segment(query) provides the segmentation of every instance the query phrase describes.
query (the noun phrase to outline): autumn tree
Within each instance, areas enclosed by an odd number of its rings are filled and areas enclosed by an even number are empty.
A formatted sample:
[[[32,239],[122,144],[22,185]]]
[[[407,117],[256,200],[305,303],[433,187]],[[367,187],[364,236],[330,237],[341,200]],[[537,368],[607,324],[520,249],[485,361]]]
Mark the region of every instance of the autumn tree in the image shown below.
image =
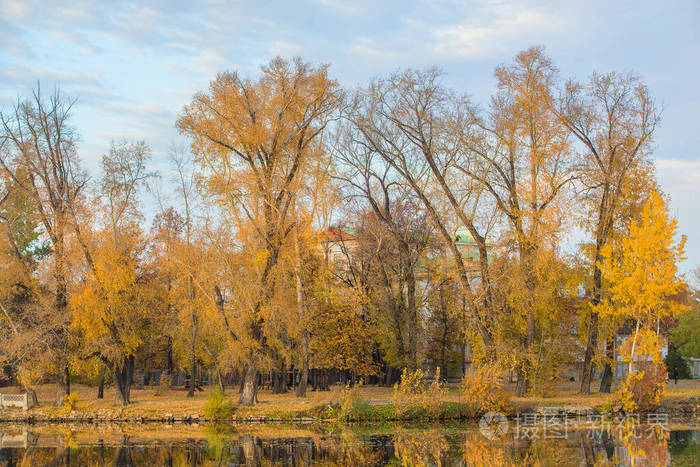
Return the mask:
[[[181,231],[181,235],[168,236],[167,255],[165,260],[169,262],[169,271],[175,283],[169,283],[170,298],[168,304],[174,304],[181,319],[177,322],[184,325],[184,329],[189,345],[188,353],[190,380],[187,396],[193,398],[196,383],[197,369],[198,338],[201,314],[202,300],[206,303],[212,302],[205,297],[198,297],[197,290],[202,279],[197,275],[204,251],[195,244],[197,231],[194,212],[197,208],[198,202],[198,193],[196,189],[195,168],[189,156],[182,151],[172,150],[170,156],[173,172],[172,181],[177,188],[177,197],[182,204]]]
[[[51,306],[46,306],[51,297],[42,289],[37,272],[41,262],[50,252],[42,240],[37,216],[30,197],[13,182],[11,178],[4,174],[0,178],[3,181],[0,200],[0,257],[4,266],[0,274],[0,346],[3,350],[0,360],[11,366],[16,373],[17,379],[29,395],[34,407],[39,404],[33,387],[48,370],[46,355],[52,355],[54,323],[50,315]],[[27,175],[20,172],[19,176],[23,178]]]
[[[479,186],[464,182],[464,177],[454,165],[454,161],[464,155],[460,134],[455,131],[455,122],[459,120],[459,104],[451,93],[439,84],[439,70],[430,69],[423,71],[410,70],[392,75],[388,79],[375,81],[365,88],[358,90],[349,105],[345,117],[355,129],[354,143],[362,153],[373,154],[384,160],[419,200],[423,210],[456,266],[456,277],[466,298],[469,321],[480,340],[473,343],[482,347],[490,360],[496,359],[495,324],[496,317],[490,283],[486,234],[490,222],[481,223],[475,213],[480,205]],[[476,269],[460,252],[454,240],[454,233],[459,226],[458,222],[465,225],[478,243],[479,253]]]
[[[339,128],[337,141],[333,153],[337,170],[336,179],[340,182],[349,205],[356,205],[355,212],[346,209],[346,213],[357,219],[357,247],[348,264],[353,270],[357,270],[352,286],[365,287],[377,310],[385,312],[385,316],[379,316],[378,320],[386,325],[382,335],[386,337],[383,347],[389,364],[415,370],[420,364],[422,325],[419,310],[421,302],[419,282],[419,263],[424,258],[431,240],[432,232],[419,200],[384,159],[362,144],[362,135],[349,124]]]
[[[193,155],[205,173],[207,188],[230,219],[246,219],[263,263],[253,288],[257,295],[250,305],[245,331],[252,339],[247,354],[244,389],[241,395],[241,403],[248,405],[255,404],[257,387],[258,359],[267,349],[264,326],[266,309],[275,291],[275,277],[272,273],[284,248],[291,246],[294,223],[291,215],[296,193],[302,185],[319,147],[319,139],[338,105],[337,84],[327,76],[327,66],[314,68],[298,59],[288,61],[278,58],[262,69],[261,77],[256,81],[242,78],[235,72],[221,73],[211,84],[208,93],[199,93],[183,111],[177,123],[179,130],[191,139]],[[239,337],[231,331],[230,337],[236,341]]]
[[[321,299],[310,328],[312,336],[311,343],[311,351],[316,362],[323,366],[351,372],[353,377],[376,375],[380,371],[374,359],[377,339],[377,326],[372,317],[368,298],[364,289],[344,286],[328,287],[324,284],[322,289],[318,291]]]
[[[475,166],[484,170],[465,170],[464,174],[481,182],[506,221],[508,238],[516,247],[523,293],[512,295],[506,304],[516,311],[515,316],[522,326],[521,358],[516,367],[518,374],[517,394],[523,396],[527,391],[529,374],[536,361],[534,347],[540,321],[548,316],[538,313],[538,269],[543,267],[539,262],[548,257],[541,251],[554,249],[566,210],[562,209],[567,193],[566,189],[572,179],[572,159],[566,131],[548,105],[556,78],[556,69],[541,48],[533,47],[517,54],[512,65],[498,67],[495,73],[498,83],[498,93],[493,97],[490,111],[484,116],[476,115],[476,127],[472,135],[466,135],[465,140],[475,157]]]
[[[594,311],[605,293],[600,267],[602,251],[626,225],[635,212],[634,206],[641,192],[647,191],[644,180],[653,180],[649,158],[654,130],[659,122],[660,116],[645,84],[635,75],[613,72],[605,74],[594,73],[587,83],[569,82],[554,107],[569,131],[580,143],[581,160],[577,170],[578,181],[584,194],[582,198],[585,208],[581,221],[593,238],[593,244],[588,253],[590,274],[590,310],[584,317],[584,328],[588,332],[581,376],[581,393],[589,394],[594,360],[598,349],[600,328],[599,315]],[[610,355],[613,350],[613,336],[608,336],[606,347],[607,359],[600,388],[602,392],[610,392],[612,377]]]
[[[635,393],[635,386],[646,376],[661,366],[662,337],[660,333],[660,324],[665,318],[674,317],[688,308],[679,302],[678,297],[686,285],[678,273],[677,264],[684,259],[685,236],[676,242],[677,221],[671,217],[662,195],[654,191],[644,206],[638,219],[632,221],[626,234],[620,240],[618,245],[608,244],[601,250],[603,261],[600,266],[604,279],[610,283],[606,300],[599,305],[597,311],[603,316],[609,315],[614,319],[632,321],[633,333],[619,351],[628,365],[628,376],[622,386],[623,398],[625,391]],[[660,391],[665,383],[662,376],[656,378],[654,392]],[[635,400],[634,408],[640,402]],[[658,403],[658,394],[654,402]],[[635,394],[634,399],[641,397]]]
[[[70,315],[67,309],[69,274],[67,244],[73,229],[72,213],[80,202],[80,196],[86,184],[87,178],[81,170],[77,151],[77,135],[70,123],[71,110],[75,101],[67,98],[57,90],[46,99],[38,86],[29,99],[21,100],[10,110],[0,113],[0,164],[6,174],[18,188],[27,194],[37,212],[43,231],[50,241],[53,275],[52,279],[53,299],[51,322],[55,325],[53,332],[52,372],[57,384],[56,404],[63,405],[64,394],[70,394],[70,375],[68,357],[68,335]]]
[[[145,238],[139,224],[142,220],[138,202],[139,191],[153,174],[146,169],[150,156],[150,148],[143,142],[120,141],[112,144],[110,151],[102,159],[103,175],[97,192],[99,211],[92,213],[85,212],[84,216],[95,215],[90,224],[81,221],[80,225],[91,225],[91,229],[84,228],[76,231],[85,259],[86,275],[71,300],[73,315],[73,326],[80,334],[81,358],[98,357],[113,374],[117,390],[116,403],[123,405],[130,404],[130,393],[136,356],[157,322],[159,308],[157,304],[161,296],[152,271],[143,255],[146,250]]]

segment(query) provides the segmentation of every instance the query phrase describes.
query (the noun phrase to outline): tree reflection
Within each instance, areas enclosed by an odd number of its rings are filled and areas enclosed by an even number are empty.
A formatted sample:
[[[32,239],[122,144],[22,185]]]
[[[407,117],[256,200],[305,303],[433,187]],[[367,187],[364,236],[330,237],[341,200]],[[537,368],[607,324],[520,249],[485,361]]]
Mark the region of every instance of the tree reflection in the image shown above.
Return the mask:
[[[231,429],[204,431],[205,439],[198,438],[151,441],[138,435],[119,433],[100,433],[98,438],[85,432],[74,432],[64,428],[5,436],[5,447],[0,452],[0,466],[31,466],[35,465],[68,466],[96,465],[101,466],[161,465],[165,466],[282,465],[384,465],[421,466],[462,465],[469,466],[534,465],[635,466],[681,464],[695,465],[700,451],[691,431],[670,434],[659,426],[640,425],[633,422],[616,420],[596,430],[571,428],[565,436],[556,439],[541,437],[525,438],[511,431],[503,439],[489,440],[477,430],[442,426],[421,429],[384,427],[368,434],[367,427],[349,426],[334,427],[329,432],[322,428],[293,434],[282,429],[278,432],[268,429],[239,433]]]
[[[399,428],[394,436],[394,453],[396,458],[402,466],[422,466],[435,465],[439,466],[443,465],[443,455],[449,448],[449,444],[445,437],[439,429],[433,428],[426,431],[416,432],[412,432]]]

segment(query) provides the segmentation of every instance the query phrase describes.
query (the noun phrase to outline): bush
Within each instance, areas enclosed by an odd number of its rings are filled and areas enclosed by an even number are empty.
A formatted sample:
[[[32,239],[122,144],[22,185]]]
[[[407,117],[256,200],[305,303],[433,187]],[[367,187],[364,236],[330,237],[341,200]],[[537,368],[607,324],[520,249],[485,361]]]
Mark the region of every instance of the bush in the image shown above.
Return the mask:
[[[498,368],[491,366],[482,366],[474,369],[466,374],[462,381],[461,385],[463,401],[465,406],[466,416],[475,418],[491,411],[504,412],[510,411],[510,405],[509,401],[511,394],[504,391],[501,373]]]
[[[233,404],[230,399],[226,398],[221,389],[217,386],[214,391],[209,394],[207,398],[207,401],[203,408],[203,415],[213,421],[219,421],[227,419],[232,415],[235,409]]]
[[[360,394],[360,389],[362,385],[362,379],[352,387],[349,382],[345,388],[341,399],[340,414],[340,418],[344,420],[351,420],[355,419],[359,412],[364,412],[369,404]]]
[[[646,365],[643,370],[630,372],[618,390],[616,402],[621,405],[624,411],[628,413],[633,413],[638,411],[645,412],[652,410],[659,405],[661,399],[665,393],[665,386],[666,370],[665,366],[651,363]]]
[[[64,407],[67,412],[71,412],[76,410],[80,397],[78,393],[73,392],[64,396]]]
[[[687,362],[683,356],[674,349],[670,349],[665,359],[665,365],[670,379],[673,379],[674,370],[677,370],[678,374],[678,379],[691,379],[690,369]]]
[[[409,373],[407,369],[403,370],[400,381],[394,386],[393,403],[396,409],[397,415],[402,418],[439,418],[441,415],[441,407],[442,401],[447,392],[441,380],[440,368],[438,366],[432,383],[428,386],[422,370],[417,369]]]

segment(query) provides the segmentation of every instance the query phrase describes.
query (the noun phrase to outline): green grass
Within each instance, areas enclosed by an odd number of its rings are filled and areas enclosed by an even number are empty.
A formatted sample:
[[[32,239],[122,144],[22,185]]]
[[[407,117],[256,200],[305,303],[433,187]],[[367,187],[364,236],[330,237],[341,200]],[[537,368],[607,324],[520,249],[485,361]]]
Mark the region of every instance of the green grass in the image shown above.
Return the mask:
[[[402,420],[423,421],[456,420],[473,419],[479,417],[482,413],[477,413],[468,404],[456,402],[442,402],[437,413],[431,413],[427,408],[420,406],[405,407],[399,412],[394,404],[370,404],[366,401],[363,402],[356,403],[351,411],[347,414],[341,417],[341,421],[356,422],[384,422]]]

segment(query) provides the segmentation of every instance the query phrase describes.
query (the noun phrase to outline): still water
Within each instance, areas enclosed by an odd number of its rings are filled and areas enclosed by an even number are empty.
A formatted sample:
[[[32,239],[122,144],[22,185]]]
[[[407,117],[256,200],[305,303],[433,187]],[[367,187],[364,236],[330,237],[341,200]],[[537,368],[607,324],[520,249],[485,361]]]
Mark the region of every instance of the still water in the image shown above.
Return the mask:
[[[148,466],[319,465],[440,465],[447,466],[490,465],[545,465],[568,466],[629,465],[700,465],[700,429],[685,427],[652,427],[641,425],[621,429],[610,426],[599,429],[587,427],[561,426],[548,432],[541,427],[522,433],[512,429],[505,433],[484,432],[474,425],[455,424],[422,426],[385,425],[325,426],[265,426],[243,425],[222,428],[155,426],[67,427],[63,426],[43,427],[0,426],[0,466],[88,466],[92,465],[131,466],[144,465]]]

